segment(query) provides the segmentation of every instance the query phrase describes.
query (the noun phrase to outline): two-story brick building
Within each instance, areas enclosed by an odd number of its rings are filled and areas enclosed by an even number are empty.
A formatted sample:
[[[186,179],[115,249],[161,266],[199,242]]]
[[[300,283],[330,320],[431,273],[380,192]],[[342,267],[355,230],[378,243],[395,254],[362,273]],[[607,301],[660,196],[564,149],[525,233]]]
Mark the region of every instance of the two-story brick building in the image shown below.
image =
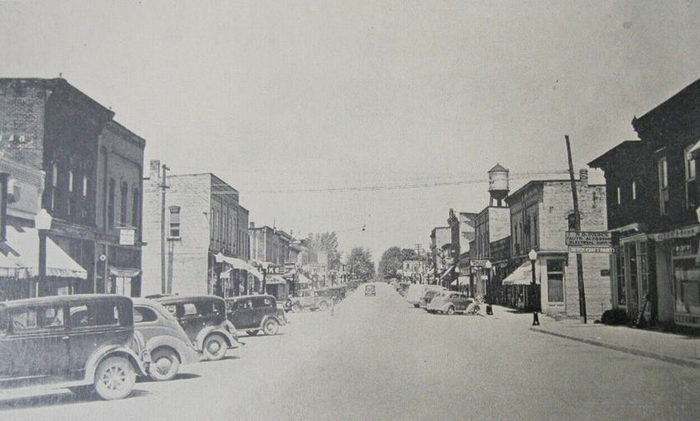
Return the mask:
[[[215,294],[221,296],[231,296],[249,292],[251,281],[248,276],[259,274],[249,266],[248,211],[239,204],[239,192],[212,173],[176,175],[167,175],[165,183],[167,187],[165,205],[165,254],[161,253],[162,172],[160,161],[150,161],[150,176],[144,180],[144,206],[143,236],[146,244],[143,255],[143,295],[167,293],[192,294]],[[164,278],[162,268],[164,262],[165,269]]]
[[[506,198],[510,209],[511,241],[511,258],[519,267],[502,282],[508,286],[512,305],[524,308],[539,307],[543,312],[554,315],[579,316],[579,300],[576,261],[575,255],[569,253],[565,240],[566,231],[573,229],[573,201],[570,180],[532,180]],[[592,318],[600,317],[601,313],[610,308],[609,256],[605,254],[584,254],[582,259],[587,311],[588,316]],[[582,169],[580,179],[575,182],[578,194],[581,217],[581,230],[586,231],[605,231],[607,226],[606,217],[606,189],[604,185],[589,185],[587,171]],[[534,292],[531,288],[531,263],[527,256],[530,250],[536,250],[535,278],[538,286]]]
[[[696,178],[696,163],[700,137],[700,79],[685,88],[639,118],[633,118],[632,125],[639,136],[640,141],[624,141],[591,162],[590,166],[604,169],[608,193],[607,204],[609,228],[617,251],[612,260],[612,291],[614,307],[625,310],[629,318],[636,319],[643,308],[648,321],[700,327],[700,272],[697,262],[700,227],[698,223],[698,184]]]
[[[96,292],[138,293],[138,272],[140,268],[140,242],[134,241],[132,246],[119,246],[117,228],[125,227],[131,229],[136,239],[140,237],[132,222],[140,218],[140,169],[143,165],[143,152],[145,141],[114,121],[114,112],[98,103],[63,79],[3,78],[0,83],[0,152],[11,159],[44,172],[45,181],[41,204],[54,218],[48,237],[69,254],[71,258],[87,271],[87,277],[76,282],[73,289],[77,293]],[[109,221],[121,216],[126,209],[126,214],[113,228],[106,225]],[[116,278],[122,279],[120,291],[116,284]],[[111,219],[105,217],[110,212],[117,216]],[[111,191],[110,180],[115,180]]]

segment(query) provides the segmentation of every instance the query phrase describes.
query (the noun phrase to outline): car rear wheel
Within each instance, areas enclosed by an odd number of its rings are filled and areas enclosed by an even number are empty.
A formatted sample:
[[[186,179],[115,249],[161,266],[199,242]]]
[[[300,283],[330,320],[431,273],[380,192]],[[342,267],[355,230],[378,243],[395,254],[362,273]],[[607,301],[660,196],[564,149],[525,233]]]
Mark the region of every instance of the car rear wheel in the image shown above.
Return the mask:
[[[225,339],[221,336],[216,334],[212,334],[205,339],[203,346],[203,352],[207,360],[213,361],[220,360],[224,357],[226,352],[227,346]]]
[[[271,336],[277,334],[277,333],[279,329],[279,325],[275,320],[271,319],[270,319],[265,322],[265,323],[263,327],[264,333]]]
[[[133,390],[136,380],[136,373],[131,363],[127,358],[118,356],[113,356],[107,358],[98,365],[95,376],[95,390],[100,398],[107,400],[121,399],[127,397]]]
[[[302,307],[298,304],[294,304],[292,307],[292,310],[295,312],[300,312],[302,311]]]
[[[170,380],[176,376],[178,372],[180,364],[180,361],[176,353],[172,350],[165,348],[159,348],[154,351],[152,355],[152,361],[149,367],[149,375],[153,380],[160,381]]]
[[[453,315],[455,313],[455,309],[454,306],[450,306],[450,308],[449,306],[446,313],[449,315]]]
[[[329,306],[329,304],[325,301],[323,301],[319,303],[319,310],[324,311],[328,310]]]
[[[414,304],[415,309],[416,308],[419,308],[420,306],[420,304]]]
[[[253,330],[247,330],[246,333],[250,336],[256,336],[259,332],[259,330],[257,329]]]

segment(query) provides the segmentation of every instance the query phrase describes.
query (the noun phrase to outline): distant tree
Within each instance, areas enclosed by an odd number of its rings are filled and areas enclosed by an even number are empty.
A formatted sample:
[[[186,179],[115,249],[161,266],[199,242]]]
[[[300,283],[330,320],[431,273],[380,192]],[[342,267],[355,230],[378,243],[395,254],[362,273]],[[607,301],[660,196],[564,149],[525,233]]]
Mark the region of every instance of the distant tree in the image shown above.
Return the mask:
[[[370,250],[360,247],[356,247],[351,250],[347,263],[347,270],[351,272],[360,279],[364,281],[369,281],[373,279],[375,275],[375,269]]]
[[[401,248],[401,260],[402,262],[406,260],[418,260],[419,256],[418,255],[414,249],[407,248],[403,248],[402,250]]]
[[[309,247],[309,262],[314,263],[324,263],[319,261],[320,256],[324,254],[327,255],[328,270],[338,270],[340,267],[340,259],[341,255],[338,249],[338,240],[335,232],[326,232],[324,233],[310,233],[306,241]]]
[[[397,271],[402,268],[403,256],[403,251],[398,247],[390,247],[383,253],[379,263],[378,268],[379,275],[384,278],[397,277]]]

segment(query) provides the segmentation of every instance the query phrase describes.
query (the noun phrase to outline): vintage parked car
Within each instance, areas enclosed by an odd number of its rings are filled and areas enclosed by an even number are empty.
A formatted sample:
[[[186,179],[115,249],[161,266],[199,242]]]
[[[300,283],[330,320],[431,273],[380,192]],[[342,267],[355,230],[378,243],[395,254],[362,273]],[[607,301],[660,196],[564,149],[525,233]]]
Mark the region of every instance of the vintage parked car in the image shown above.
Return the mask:
[[[318,296],[323,296],[330,297],[336,304],[343,300],[346,296],[346,292],[347,288],[346,286],[334,286],[330,287],[322,288],[316,290]]]
[[[219,360],[223,358],[228,348],[236,348],[239,344],[235,326],[226,318],[225,302],[222,298],[215,296],[167,296],[157,299],[178,321],[197,351],[201,351],[207,360]]]
[[[426,310],[431,313],[442,313],[451,315],[457,312],[462,313],[466,312],[470,309],[470,305],[474,303],[474,300],[469,298],[466,294],[454,291],[442,291],[435,295],[427,305]]]
[[[365,296],[376,296],[376,289],[375,285],[371,284],[369,285],[365,285]]]
[[[131,393],[135,385],[137,375],[146,375],[150,358],[142,337],[134,331],[132,300],[123,296],[93,294],[43,297],[0,302],[0,389],[46,387],[67,388],[78,395],[86,395],[94,390],[100,398],[107,400],[126,398]]]
[[[186,365],[199,362],[201,358],[201,353],[196,351],[191,341],[174,316],[157,301],[140,298],[132,298],[134,305],[134,322],[136,331],[144,337],[145,345],[151,356],[151,363],[149,367],[149,375],[152,379],[160,381],[169,380],[176,376],[181,365]]]
[[[430,289],[426,290],[425,294],[420,298],[419,305],[420,308],[427,309],[427,306],[435,296],[444,290],[444,288],[442,289]]]
[[[421,300],[425,295],[427,291],[434,290],[445,290],[445,288],[441,286],[428,284],[410,284],[407,291],[406,296],[406,300],[417,308],[421,306]]]
[[[277,334],[279,327],[287,324],[287,320],[283,310],[278,309],[275,298],[270,295],[250,295],[227,298],[226,301],[227,317],[238,330],[245,330],[248,335],[255,336],[261,330],[267,335],[273,335]]]
[[[313,311],[318,310],[324,311],[330,308],[332,303],[332,297],[325,296],[323,293],[318,291],[308,289],[310,290],[302,290],[298,292],[296,297],[292,298],[292,307],[293,311],[298,312],[306,308],[307,308]]]

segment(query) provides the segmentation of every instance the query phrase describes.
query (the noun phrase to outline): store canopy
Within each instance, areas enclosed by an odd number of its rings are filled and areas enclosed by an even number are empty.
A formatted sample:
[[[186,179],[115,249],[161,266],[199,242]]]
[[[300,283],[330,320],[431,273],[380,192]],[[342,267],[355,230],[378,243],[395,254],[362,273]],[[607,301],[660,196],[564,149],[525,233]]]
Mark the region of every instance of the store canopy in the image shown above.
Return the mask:
[[[240,270],[244,270],[259,279],[263,279],[263,275],[253,266],[242,259],[224,255],[222,252],[216,255],[217,259],[226,263],[230,265],[233,269]]]
[[[297,275],[297,279],[299,284],[312,284],[312,281],[307,277],[301,273],[298,273]]]
[[[14,272],[14,276],[18,279],[37,277],[39,273],[38,267],[39,255],[39,237],[36,229],[26,227],[16,228],[12,226],[7,226],[6,241],[3,245],[0,261],[0,273],[9,275],[10,272]],[[87,279],[87,271],[76,262],[53,241],[47,237],[46,242],[46,276],[53,277]]]
[[[513,272],[504,279],[502,283],[504,285],[531,285],[532,281],[532,272],[531,263],[528,261],[526,261]],[[539,279],[536,279],[536,283],[539,284]]]
[[[119,277],[132,278],[140,275],[141,271],[136,268],[121,268],[113,266],[109,266],[109,271],[111,276]]]
[[[443,280],[453,269],[454,271],[455,266],[451,266],[449,269],[445,270],[445,272],[441,275],[440,280]]]
[[[282,276],[275,274],[270,274],[272,275],[267,275],[266,280],[266,284],[269,285],[277,285],[281,284],[283,285],[287,283],[287,282]]]

